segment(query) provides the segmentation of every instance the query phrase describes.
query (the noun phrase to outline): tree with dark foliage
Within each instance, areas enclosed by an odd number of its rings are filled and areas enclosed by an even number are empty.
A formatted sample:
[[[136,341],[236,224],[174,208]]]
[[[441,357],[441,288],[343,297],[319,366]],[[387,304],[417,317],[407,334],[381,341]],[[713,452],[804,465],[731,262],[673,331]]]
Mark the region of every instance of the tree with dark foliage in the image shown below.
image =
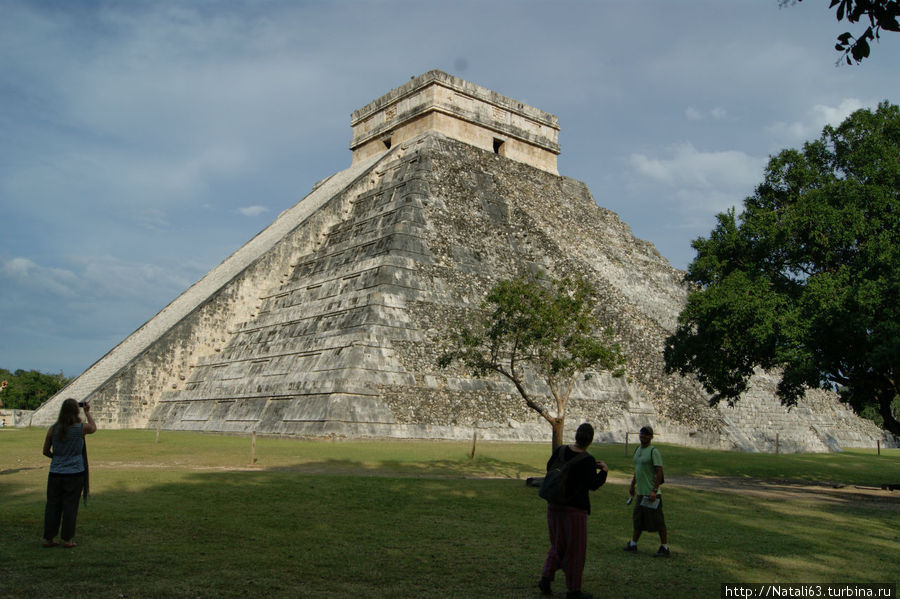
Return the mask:
[[[900,108],[884,102],[874,111],[864,109],[851,114],[837,129],[827,125],[819,139],[805,144],[803,150],[785,150],[770,159],[764,180],[744,202],[744,211],[736,218],[734,210],[718,215],[718,224],[708,238],[699,238],[691,244],[697,252],[685,278],[693,287],[675,333],[666,340],[665,357],[668,372],[694,373],[716,402],[738,400],[755,368],[782,370],[777,393],[785,404],[793,405],[809,386],[834,390],[859,413],[871,405],[883,417],[883,428],[900,437],[900,423],[890,407],[900,392],[900,149]]]

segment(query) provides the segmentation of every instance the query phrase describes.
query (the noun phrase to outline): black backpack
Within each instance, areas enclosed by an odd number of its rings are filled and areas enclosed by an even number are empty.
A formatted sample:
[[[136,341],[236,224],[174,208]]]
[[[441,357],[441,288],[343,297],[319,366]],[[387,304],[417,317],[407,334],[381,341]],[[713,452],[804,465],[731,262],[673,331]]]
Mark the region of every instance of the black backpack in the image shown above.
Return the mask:
[[[556,456],[556,460],[548,471],[542,483],[538,495],[550,503],[564,505],[567,501],[567,490],[566,486],[568,473],[573,465],[589,455],[587,452],[579,453],[569,461],[565,461],[565,454],[566,446],[561,446]]]

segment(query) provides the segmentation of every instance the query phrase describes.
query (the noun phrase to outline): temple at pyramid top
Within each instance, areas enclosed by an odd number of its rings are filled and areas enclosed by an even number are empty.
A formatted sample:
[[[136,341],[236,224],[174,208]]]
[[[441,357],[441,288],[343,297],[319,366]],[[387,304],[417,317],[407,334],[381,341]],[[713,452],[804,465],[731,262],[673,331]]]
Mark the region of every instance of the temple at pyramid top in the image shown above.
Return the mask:
[[[411,80],[352,113],[351,120],[353,135],[350,147],[354,163],[384,152],[394,146],[428,131],[436,131],[446,136],[557,175],[557,157],[560,152],[558,140],[559,126],[556,116],[438,70],[432,70]]]

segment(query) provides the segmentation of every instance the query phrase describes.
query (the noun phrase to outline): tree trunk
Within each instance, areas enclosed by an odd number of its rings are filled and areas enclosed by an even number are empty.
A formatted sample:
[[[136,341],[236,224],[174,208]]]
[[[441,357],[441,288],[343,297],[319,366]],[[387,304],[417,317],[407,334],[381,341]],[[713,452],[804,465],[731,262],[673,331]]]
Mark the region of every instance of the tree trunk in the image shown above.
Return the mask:
[[[565,418],[556,418],[551,421],[552,431],[552,447],[554,452],[562,445],[564,444],[564,432]]]
[[[892,412],[892,404],[896,395],[892,387],[887,387],[878,394],[879,412],[883,419],[883,428],[893,434],[895,437],[900,438],[900,423],[894,416]]]

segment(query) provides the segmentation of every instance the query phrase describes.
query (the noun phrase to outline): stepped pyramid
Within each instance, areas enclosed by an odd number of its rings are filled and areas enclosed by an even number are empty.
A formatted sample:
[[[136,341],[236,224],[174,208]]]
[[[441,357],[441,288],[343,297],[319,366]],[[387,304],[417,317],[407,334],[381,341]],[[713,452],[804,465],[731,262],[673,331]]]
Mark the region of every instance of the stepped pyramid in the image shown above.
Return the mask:
[[[629,358],[627,379],[599,375],[577,385],[570,400],[568,422],[592,421],[603,441],[621,441],[647,422],[656,428],[660,442],[767,451],[777,440],[782,450],[825,450],[854,445],[873,445],[883,433],[827,397],[815,397],[788,412],[774,399],[772,382],[764,373],[736,407],[711,407],[697,381],[663,373],[662,349],[686,297],[681,275],[649,243],[636,239],[615,214],[597,205],[584,184],[557,174],[559,121],[554,116],[437,70],[415,78],[352,114],[352,166],[317,183],[311,192],[77,378],[34,414],[34,424],[51,424],[64,397],[89,399],[100,426],[307,436],[471,439],[473,432],[486,439],[550,441],[550,428],[503,379],[476,379],[460,369],[440,370],[436,365],[445,334],[476,307],[493,282],[535,269],[553,276],[578,273],[602,291],[601,314],[612,323]]]

